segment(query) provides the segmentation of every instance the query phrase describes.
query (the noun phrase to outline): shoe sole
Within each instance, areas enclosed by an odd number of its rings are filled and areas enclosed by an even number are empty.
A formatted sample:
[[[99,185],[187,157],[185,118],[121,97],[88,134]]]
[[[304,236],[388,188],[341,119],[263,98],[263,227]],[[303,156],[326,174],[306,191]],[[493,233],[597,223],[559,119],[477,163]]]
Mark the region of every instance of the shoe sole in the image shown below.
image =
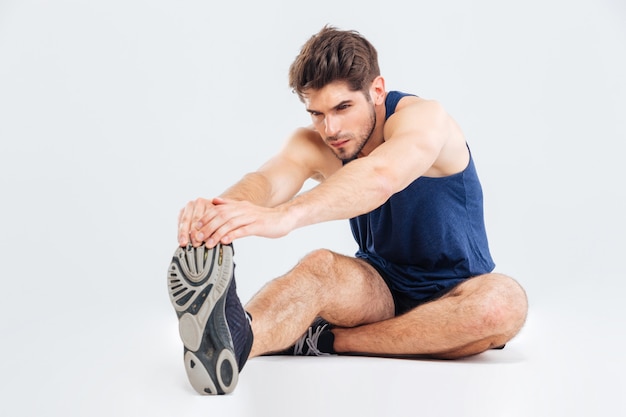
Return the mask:
[[[219,245],[209,250],[203,245],[196,248],[190,246],[176,249],[168,271],[168,286],[170,300],[178,316],[179,322],[179,333],[184,345],[184,360],[186,373],[191,384],[196,391],[202,394],[225,394],[233,391],[238,381],[238,366],[234,351],[232,339],[225,315],[225,297],[233,276],[234,265],[232,245]]]

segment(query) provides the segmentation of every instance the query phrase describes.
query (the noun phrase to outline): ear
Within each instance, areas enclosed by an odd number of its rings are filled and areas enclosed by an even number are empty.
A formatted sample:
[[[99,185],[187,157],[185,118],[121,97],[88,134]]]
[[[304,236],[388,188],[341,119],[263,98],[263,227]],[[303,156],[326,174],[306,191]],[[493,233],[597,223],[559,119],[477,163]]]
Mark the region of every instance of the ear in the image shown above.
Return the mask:
[[[373,81],[370,88],[370,94],[372,101],[375,105],[383,105],[385,98],[385,82],[383,76],[377,76]]]

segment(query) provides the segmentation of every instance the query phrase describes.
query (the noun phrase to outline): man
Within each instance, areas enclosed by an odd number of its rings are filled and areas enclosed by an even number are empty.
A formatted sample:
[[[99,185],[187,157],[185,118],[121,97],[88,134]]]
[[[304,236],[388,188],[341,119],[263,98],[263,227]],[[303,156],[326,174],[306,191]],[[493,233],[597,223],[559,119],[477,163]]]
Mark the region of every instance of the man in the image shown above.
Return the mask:
[[[305,44],[290,69],[290,84],[312,117],[312,126],[296,130],[283,148],[257,171],[246,175],[218,198],[190,201],[179,215],[179,244],[168,274],[171,299],[179,317],[180,334],[185,346],[185,367],[192,386],[200,393],[221,394],[233,391],[246,359],[269,353],[318,354],[416,355],[439,358],[460,358],[505,345],[521,329],[527,314],[525,291],[511,278],[492,272],[494,265],[489,252],[483,219],[482,193],[469,148],[459,127],[437,102],[385,89],[374,47],[358,33],[325,27]],[[237,297],[233,272],[232,241],[245,236],[280,237],[299,227],[337,219],[349,219],[359,250],[354,258],[321,249],[306,256],[287,274],[268,283],[243,309]],[[321,183],[307,193],[297,194],[309,177]]]

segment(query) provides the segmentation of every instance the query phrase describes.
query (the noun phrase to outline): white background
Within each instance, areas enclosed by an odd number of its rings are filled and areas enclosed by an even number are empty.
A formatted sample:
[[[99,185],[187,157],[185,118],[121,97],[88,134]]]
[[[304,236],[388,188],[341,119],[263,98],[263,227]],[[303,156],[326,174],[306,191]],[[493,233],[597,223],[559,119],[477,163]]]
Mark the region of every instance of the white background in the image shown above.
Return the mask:
[[[438,1],[230,1],[114,0],[68,1],[0,0],[0,252],[2,268],[0,298],[0,415],[11,416],[360,415],[489,415],[493,416],[618,415],[626,411],[624,274],[626,197],[622,156],[626,134],[626,3],[620,0]],[[165,273],[176,243],[176,219],[179,209],[192,198],[214,196],[271,155],[294,128],[309,122],[305,110],[287,86],[287,69],[306,39],[327,23],[361,32],[376,45],[388,87],[439,100],[463,127],[474,155],[485,192],[486,223],[497,270],[515,276],[528,291],[531,311],[526,328],[503,350],[456,362],[352,358],[258,358],[249,362],[233,395],[222,397],[198,397],[186,382],[175,315],[167,297]],[[241,298],[247,300],[266,281],[286,271],[307,252],[321,246],[351,255],[355,249],[346,221],[302,228],[280,241],[249,238],[236,242],[237,279]]]

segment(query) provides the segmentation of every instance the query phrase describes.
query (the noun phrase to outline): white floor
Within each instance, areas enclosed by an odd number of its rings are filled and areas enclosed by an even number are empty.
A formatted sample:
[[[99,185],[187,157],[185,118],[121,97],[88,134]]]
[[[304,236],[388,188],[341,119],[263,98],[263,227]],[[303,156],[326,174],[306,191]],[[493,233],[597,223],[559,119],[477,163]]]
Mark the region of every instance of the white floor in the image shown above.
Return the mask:
[[[562,303],[552,308],[534,304],[524,331],[501,351],[490,351],[472,358],[456,361],[415,360],[354,357],[309,358],[267,357],[251,359],[241,374],[239,384],[233,394],[218,397],[198,396],[188,384],[182,365],[182,347],[178,339],[175,315],[166,298],[164,279],[162,293],[135,309],[122,297],[116,302],[102,302],[93,294],[92,310],[82,310],[89,304],[78,301],[75,306],[84,313],[77,314],[68,303],[65,314],[55,311],[41,317],[31,317],[27,323],[20,319],[21,312],[16,311],[14,325],[3,332],[3,352],[0,371],[3,379],[0,414],[8,416],[179,416],[221,415],[234,416],[308,416],[329,415],[381,416],[394,415],[463,416],[574,416],[625,415],[624,395],[626,384],[625,338],[618,296],[608,297],[603,302],[587,306]]]
[[[15,308],[3,310],[1,357],[2,395],[0,414],[8,416],[186,416],[215,414],[233,416],[352,415],[361,416],[412,415],[447,416],[577,416],[622,415],[626,410],[624,395],[626,387],[626,337],[623,330],[624,310],[620,294],[573,290],[563,291],[560,298],[547,303],[530,291],[531,307],[528,321],[522,332],[501,351],[492,351],[461,361],[446,361],[345,357],[317,358],[267,357],[251,359],[242,372],[238,387],[231,395],[219,397],[198,396],[188,384],[182,363],[182,345],[178,338],[176,317],[167,297],[165,271],[156,261],[143,268],[124,259],[118,265],[95,267],[85,274],[83,292],[78,291],[79,276],[54,272],[45,276],[51,282],[43,288],[51,296],[45,297],[32,288],[22,293],[14,291],[3,296]],[[239,284],[243,293],[248,292],[246,259],[250,250],[258,249],[253,242],[242,242],[237,253]],[[148,283],[142,290],[126,279],[134,275]],[[13,302],[17,296],[23,301],[19,309]],[[37,301],[39,306],[28,305],[29,299]]]
[[[322,0],[309,4],[283,0],[229,2],[156,0],[0,0],[0,401],[0,417],[223,416],[608,416],[626,416],[624,236],[626,231],[623,147],[626,136],[626,8],[621,0],[528,0],[520,4],[488,0],[350,1]],[[287,69],[305,40],[327,23],[361,32],[376,45],[387,86],[441,101],[465,131],[483,184],[488,235],[498,271],[515,276],[529,292],[530,313],[526,328],[502,351],[492,351],[470,359],[455,362],[351,357],[315,358],[258,357],[248,363],[232,396],[198,397],[186,381],[175,315],[166,294],[166,270],[175,245],[177,211],[191,198],[215,196],[276,151],[290,131],[310,121],[301,103],[287,88]],[[306,252],[322,247],[349,254],[355,250],[346,221],[302,228],[280,240],[245,239],[236,243],[237,281],[242,299],[248,299],[266,281],[288,270]]]

